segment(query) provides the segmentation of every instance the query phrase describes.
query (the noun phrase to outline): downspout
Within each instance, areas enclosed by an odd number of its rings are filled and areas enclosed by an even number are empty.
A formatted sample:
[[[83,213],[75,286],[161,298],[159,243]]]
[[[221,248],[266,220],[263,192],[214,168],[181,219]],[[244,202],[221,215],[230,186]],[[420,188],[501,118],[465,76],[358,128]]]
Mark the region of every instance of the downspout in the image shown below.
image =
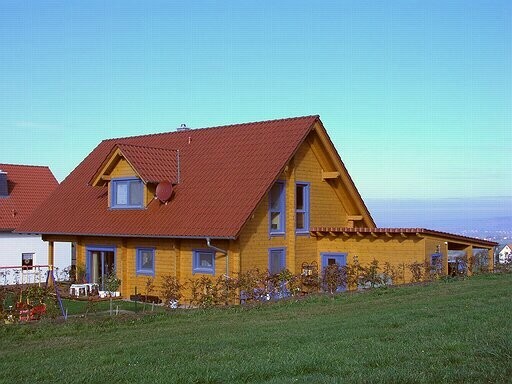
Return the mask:
[[[230,275],[229,274],[228,272],[229,270],[229,264],[228,253],[227,251],[212,245],[211,243],[211,239],[208,237],[206,237],[207,247],[225,255],[226,257],[226,276]]]

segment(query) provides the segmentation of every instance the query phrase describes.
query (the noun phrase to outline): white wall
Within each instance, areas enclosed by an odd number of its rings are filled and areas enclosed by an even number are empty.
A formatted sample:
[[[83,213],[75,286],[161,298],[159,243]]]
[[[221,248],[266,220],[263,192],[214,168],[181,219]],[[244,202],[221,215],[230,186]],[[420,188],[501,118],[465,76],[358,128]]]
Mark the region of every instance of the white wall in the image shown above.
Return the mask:
[[[39,235],[31,235],[8,233],[0,233],[0,267],[9,266],[21,266],[22,260],[22,253],[34,253],[33,265],[47,265],[48,261],[48,243],[43,241]],[[56,279],[59,279],[60,272],[71,265],[71,243],[54,242],[54,267],[58,269],[55,274]],[[0,276],[0,285],[5,283],[10,284],[14,284],[14,271],[11,271],[6,279],[5,275]],[[1,268],[0,271],[6,271]]]
[[[505,263],[509,261],[512,257],[512,250],[508,246],[507,244],[499,253],[499,262],[501,263]]]

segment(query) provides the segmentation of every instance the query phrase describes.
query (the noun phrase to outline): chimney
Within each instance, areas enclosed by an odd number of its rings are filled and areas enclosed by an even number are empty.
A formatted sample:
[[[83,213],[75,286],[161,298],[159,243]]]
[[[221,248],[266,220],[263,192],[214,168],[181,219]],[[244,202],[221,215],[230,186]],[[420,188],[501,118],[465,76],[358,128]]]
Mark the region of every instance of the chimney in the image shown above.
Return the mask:
[[[0,198],[3,197],[8,197],[8,186],[7,173],[1,170],[0,171]]]
[[[192,128],[187,127],[186,124],[181,124],[181,126],[177,128],[177,132],[187,131],[191,129]]]

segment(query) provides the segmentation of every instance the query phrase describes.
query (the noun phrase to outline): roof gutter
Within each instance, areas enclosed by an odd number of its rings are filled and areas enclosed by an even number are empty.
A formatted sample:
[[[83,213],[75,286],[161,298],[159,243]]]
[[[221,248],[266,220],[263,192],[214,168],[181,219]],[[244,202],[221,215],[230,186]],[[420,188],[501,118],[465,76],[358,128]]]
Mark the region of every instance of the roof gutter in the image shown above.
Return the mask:
[[[222,249],[212,245],[211,243],[211,239],[208,237],[206,237],[207,247],[221,253],[225,255],[227,255],[228,252]]]

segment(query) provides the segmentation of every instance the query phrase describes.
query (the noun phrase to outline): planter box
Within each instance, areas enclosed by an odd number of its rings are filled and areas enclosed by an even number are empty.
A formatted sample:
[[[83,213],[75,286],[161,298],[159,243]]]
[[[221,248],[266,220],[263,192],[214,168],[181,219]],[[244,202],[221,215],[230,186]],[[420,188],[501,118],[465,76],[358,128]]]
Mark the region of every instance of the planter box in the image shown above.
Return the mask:
[[[118,291],[111,292],[109,291],[100,291],[102,290],[98,291],[100,298],[113,297],[120,297],[121,295],[122,294]]]

